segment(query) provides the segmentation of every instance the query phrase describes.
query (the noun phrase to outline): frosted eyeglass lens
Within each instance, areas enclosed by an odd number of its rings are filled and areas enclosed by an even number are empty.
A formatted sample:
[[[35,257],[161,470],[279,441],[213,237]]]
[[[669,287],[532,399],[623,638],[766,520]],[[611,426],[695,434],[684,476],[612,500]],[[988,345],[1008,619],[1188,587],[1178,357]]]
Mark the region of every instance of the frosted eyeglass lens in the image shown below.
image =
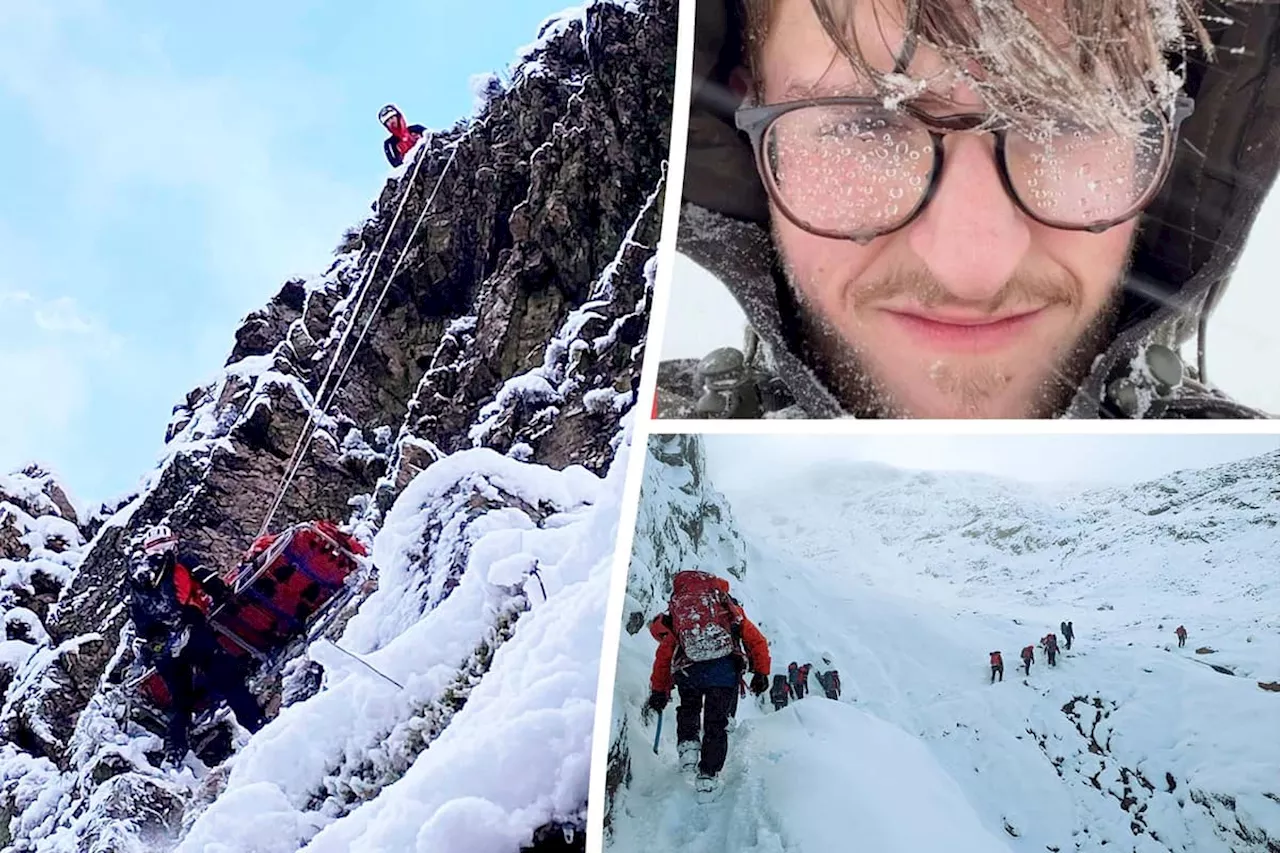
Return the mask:
[[[1153,115],[1153,122],[1139,137],[1123,136],[1114,132],[1068,128],[1052,136],[1035,139],[1012,133],[1006,139],[1006,156],[1011,182],[1022,203],[1041,219],[1066,225],[1081,226],[1110,222],[1131,214],[1150,192],[1159,176],[1165,148],[1163,127]]]
[[[907,118],[879,108],[824,105],[794,110],[779,117],[766,132],[765,145],[774,191],[791,215],[818,231],[843,234],[888,230],[907,220],[926,194],[934,160],[933,141],[927,130]]]

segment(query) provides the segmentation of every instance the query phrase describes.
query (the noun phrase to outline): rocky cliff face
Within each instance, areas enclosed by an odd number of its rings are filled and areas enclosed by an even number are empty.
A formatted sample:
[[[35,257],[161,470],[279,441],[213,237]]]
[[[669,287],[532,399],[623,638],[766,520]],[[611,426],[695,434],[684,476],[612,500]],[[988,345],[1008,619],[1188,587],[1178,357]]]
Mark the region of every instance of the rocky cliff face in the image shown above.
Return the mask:
[[[632,635],[642,629],[651,615],[664,609],[674,573],[688,568],[741,578],[746,570],[746,547],[737,529],[730,506],[707,476],[703,438],[697,435],[655,435],[650,437],[629,575],[624,627]]]
[[[5,698],[0,766],[0,849],[126,849],[179,835],[190,793],[147,776],[138,753],[118,752],[104,759],[101,743],[119,735],[90,731],[85,707],[105,703],[105,678],[130,655],[118,642],[126,616],[121,597],[126,564],[142,529],[164,520],[207,565],[232,568],[264,522],[301,435],[307,440],[271,528],[314,517],[350,522],[366,541],[377,535],[387,512],[414,478],[453,455],[484,447],[524,464],[605,474],[619,447],[620,425],[633,406],[644,345],[665,180],[677,18],[675,0],[597,1],[548,23],[517,63],[506,91],[492,89],[479,113],[446,130],[431,132],[385,186],[369,218],[349,231],[324,275],[287,282],[270,302],[244,320],[219,379],[192,391],[176,409],[164,437],[170,452],[139,493],[103,522],[82,528],[57,488],[41,491],[40,516],[19,500],[0,501],[0,553],[6,576],[26,578],[4,593],[36,634],[35,651],[16,666]],[[430,553],[450,520],[435,518],[420,531],[422,552]],[[62,519],[37,546],[28,518]],[[466,549],[454,549],[456,574],[470,565]],[[484,490],[483,500],[506,506],[511,495]],[[529,509],[537,524],[554,507]],[[493,507],[470,503],[470,519]],[[128,827],[111,817],[133,811]]]

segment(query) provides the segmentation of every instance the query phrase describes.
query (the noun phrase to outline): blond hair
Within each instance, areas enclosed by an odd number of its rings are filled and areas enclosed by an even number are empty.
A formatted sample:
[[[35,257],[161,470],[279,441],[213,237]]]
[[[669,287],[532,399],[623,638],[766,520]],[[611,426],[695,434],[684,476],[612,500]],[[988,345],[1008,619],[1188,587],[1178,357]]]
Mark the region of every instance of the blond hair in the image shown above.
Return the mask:
[[[1198,16],[1197,0],[905,0],[902,28],[907,35],[903,50],[912,51],[922,44],[938,52],[952,71],[983,98],[987,110],[998,120],[1016,121],[1066,115],[1095,127],[1127,127],[1146,108],[1169,109],[1183,82],[1179,67],[1170,67],[1170,55],[1183,56],[1193,41],[1212,56],[1212,44]],[[842,56],[884,96],[901,100],[920,88],[909,76],[875,70],[865,58],[853,28],[854,3],[869,0],[809,0],[816,16]],[[740,0],[748,65],[760,87],[760,55],[778,13],[781,0]]]

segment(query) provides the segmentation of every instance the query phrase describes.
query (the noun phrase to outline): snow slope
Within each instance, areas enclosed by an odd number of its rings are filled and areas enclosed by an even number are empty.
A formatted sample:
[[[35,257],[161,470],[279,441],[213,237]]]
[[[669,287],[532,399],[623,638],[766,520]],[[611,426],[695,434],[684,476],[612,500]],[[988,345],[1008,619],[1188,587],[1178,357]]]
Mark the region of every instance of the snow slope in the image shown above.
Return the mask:
[[[870,465],[764,485],[731,500],[748,548],[748,571],[734,589],[771,644],[775,673],[831,653],[844,685],[840,703],[810,696],[777,713],[743,702],[719,801],[699,804],[674,767],[674,735],[668,727],[659,757],[652,755],[653,729],[637,722],[655,645],[645,631],[622,641],[614,720],[626,716],[632,780],[613,805],[611,850],[816,851],[828,849],[1070,851],[1267,851],[1280,844],[1280,744],[1274,736],[1280,696],[1258,686],[1280,678],[1280,632],[1274,456],[1053,502],[1023,485],[967,475],[907,473]],[[1070,618],[1078,641],[1051,670],[1038,658],[1028,678],[1015,666],[1019,650]],[[1004,651],[1005,681],[990,686],[987,652]],[[1182,622],[1191,634],[1186,648],[1178,649],[1171,630]],[[1148,516],[1157,498],[1172,506]],[[1183,535],[1198,526],[1205,541]]]
[[[528,843],[535,828],[574,817],[585,798],[601,630],[627,454],[621,451],[605,481],[578,467],[557,471],[478,449],[447,457],[419,476],[396,502],[374,544],[374,557],[384,569],[382,585],[349,624],[339,644],[404,686],[402,690],[320,643],[310,653],[326,665],[328,683],[321,694],[285,710],[230,761],[226,791],[196,822],[178,850],[223,853],[246,849],[269,851],[428,851],[450,846],[477,851],[510,851]],[[497,489],[534,507],[556,507],[539,523],[511,505],[498,506],[470,519],[457,508],[477,493],[495,498]],[[420,536],[429,515],[448,519],[443,535],[426,554]],[[459,551],[469,551],[461,576],[443,571]],[[459,683],[458,672],[471,657],[475,683]],[[393,781],[378,778],[395,763],[407,764]],[[444,729],[427,747],[420,729]],[[476,487],[458,491],[460,480]]]

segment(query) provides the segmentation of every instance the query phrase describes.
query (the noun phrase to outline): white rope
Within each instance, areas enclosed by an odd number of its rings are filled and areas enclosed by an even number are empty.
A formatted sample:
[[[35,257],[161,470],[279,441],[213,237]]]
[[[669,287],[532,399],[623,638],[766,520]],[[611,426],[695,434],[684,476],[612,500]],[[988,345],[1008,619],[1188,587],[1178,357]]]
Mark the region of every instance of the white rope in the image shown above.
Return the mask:
[[[373,307],[359,336],[333,388],[328,402],[331,403],[348,371],[388,292],[391,283],[394,279],[418,231],[431,207],[445,177],[453,163],[461,141],[459,139],[459,144],[455,146],[417,220],[407,240],[388,277],[385,285]]]
[[[414,169],[396,212],[364,280],[359,287],[357,300],[351,315],[352,319],[341,335],[328,368],[314,398],[313,406],[308,407],[308,416],[288,461],[276,494],[259,531],[258,537],[266,533],[301,463],[302,455],[300,451],[309,437],[310,428],[320,407],[320,401],[337,364],[339,357],[366,297],[375,272],[403,211],[422,164],[427,159],[426,152],[421,152],[415,162]]]

